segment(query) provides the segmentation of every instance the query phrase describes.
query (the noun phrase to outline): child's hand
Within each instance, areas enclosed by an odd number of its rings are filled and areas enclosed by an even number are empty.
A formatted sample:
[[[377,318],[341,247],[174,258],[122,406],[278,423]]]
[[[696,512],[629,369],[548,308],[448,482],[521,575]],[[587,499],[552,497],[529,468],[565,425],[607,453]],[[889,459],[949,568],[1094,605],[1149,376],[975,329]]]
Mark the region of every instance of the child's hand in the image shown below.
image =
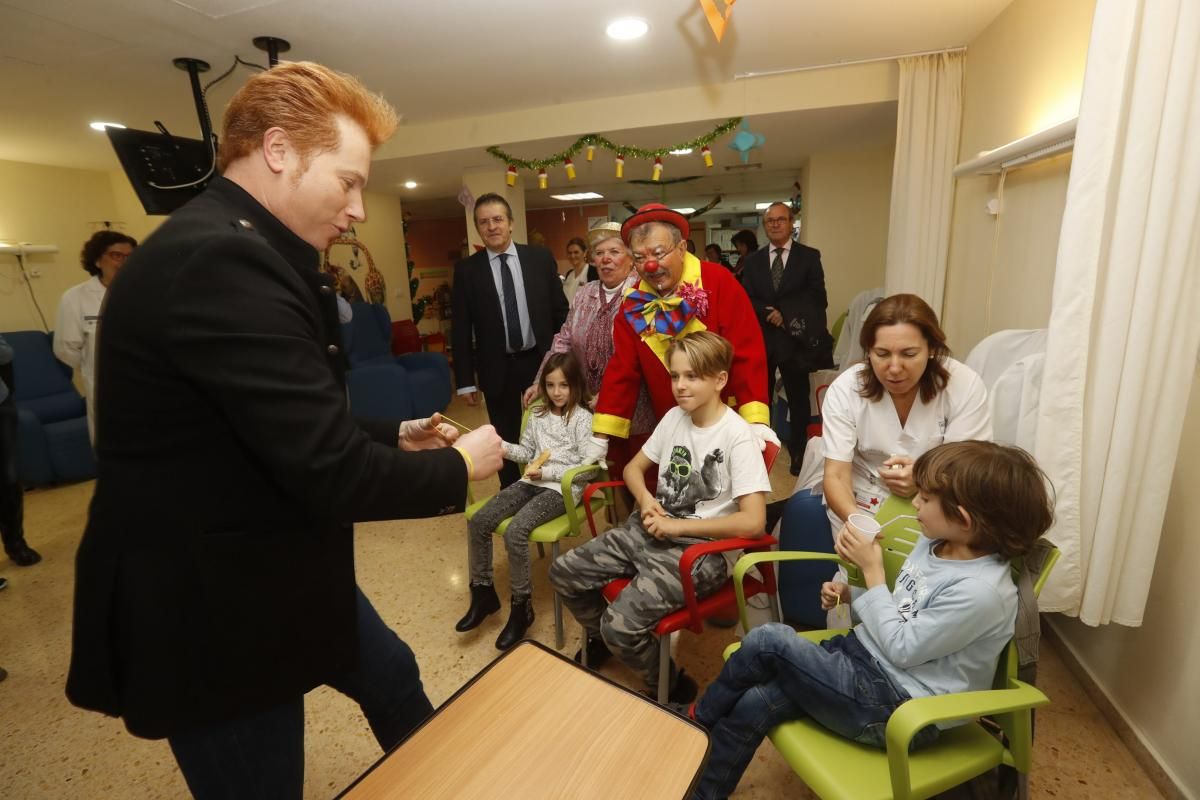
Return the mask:
[[[838,582],[828,581],[823,583],[820,589],[820,604],[822,609],[827,611],[834,608],[838,603],[839,596],[842,603],[850,603],[850,588],[848,584]]]
[[[540,468],[532,470],[525,471],[524,477],[531,480],[541,480],[542,472]]]
[[[857,532],[848,525],[844,524],[835,539],[835,550],[840,557],[860,568],[865,573],[876,570],[882,571],[882,549],[875,539],[869,540]]]
[[[644,518],[644,523],[646,530],[650,533],[658,540],[672,537],[683,533],[682,526],[682,521],[675,518],[663,515],[652,515],[647,522]]]
[[[668,514],[654,496],[647,493],[646,497],[639,504],[639,508],[644,523],[650,517],[660,516],[664,517]]]

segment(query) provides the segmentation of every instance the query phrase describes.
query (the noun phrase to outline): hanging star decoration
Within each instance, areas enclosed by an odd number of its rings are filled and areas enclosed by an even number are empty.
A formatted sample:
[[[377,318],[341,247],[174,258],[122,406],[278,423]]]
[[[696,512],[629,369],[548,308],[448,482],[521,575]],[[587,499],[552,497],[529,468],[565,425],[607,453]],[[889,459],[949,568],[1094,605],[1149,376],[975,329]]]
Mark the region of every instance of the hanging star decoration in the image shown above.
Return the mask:
[[[748,163],[751,149],[762,147],[765,143],[765,135],[754,133],[749,129],[748,123],[744,118],[741,122],[741,128],[729,143],[728,147],[738,152],[742,164]]]
[[[725,0],[725,9],[723,14],[718,8],[716,0],[699,0],[700,5],[718,43],[722,40],[731,17],[736,0]]]

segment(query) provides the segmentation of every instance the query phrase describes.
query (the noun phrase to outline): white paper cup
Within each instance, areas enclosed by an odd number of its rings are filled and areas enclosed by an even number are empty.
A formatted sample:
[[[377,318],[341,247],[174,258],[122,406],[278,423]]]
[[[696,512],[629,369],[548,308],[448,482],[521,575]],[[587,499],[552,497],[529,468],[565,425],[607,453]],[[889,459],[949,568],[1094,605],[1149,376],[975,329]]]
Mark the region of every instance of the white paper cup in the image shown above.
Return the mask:
[[[849,515],[847,522],[850,528],[864,538],[873,542],[881,530],[881,525],[870,515],[859,513]]]

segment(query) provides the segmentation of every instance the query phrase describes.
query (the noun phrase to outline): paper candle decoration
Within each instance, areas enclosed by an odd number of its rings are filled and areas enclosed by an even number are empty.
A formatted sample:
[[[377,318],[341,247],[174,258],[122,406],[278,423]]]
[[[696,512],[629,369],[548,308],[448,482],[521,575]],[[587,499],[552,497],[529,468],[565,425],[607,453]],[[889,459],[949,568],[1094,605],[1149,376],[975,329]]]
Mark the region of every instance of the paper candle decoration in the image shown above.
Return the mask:
[[[711,169],[713,166],[713,159],[710,147],[706,145],[702,147],[701,151],[706,167]]]
[[[515,186],[515,182],[518,174],[515,165],[509,165],[506,172],[506,184],[511,187]]]
[[[659,181],[663,171],[663,165],[661,157],[656,157],[653,168],[652,177],[652,181]]]
[[[615,160],[615,172],[616,178],[620,179],[623,178],[623,172],[625,160],[622,155],[618,154]]]
[[[576,177],[575,167],[571,158],[567,158],[564,163],[567,176],[569,180],[574,180]]]
[[[544,190],[548,188],[548,176],[544,167],[538,170],[538,179],[539,189]]]

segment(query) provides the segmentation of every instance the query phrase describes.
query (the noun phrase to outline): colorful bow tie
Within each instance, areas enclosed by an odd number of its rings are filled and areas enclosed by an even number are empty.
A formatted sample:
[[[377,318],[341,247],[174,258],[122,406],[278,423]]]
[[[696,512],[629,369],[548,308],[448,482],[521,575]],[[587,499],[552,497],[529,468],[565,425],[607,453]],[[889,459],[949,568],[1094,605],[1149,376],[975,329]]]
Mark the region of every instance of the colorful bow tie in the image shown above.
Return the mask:
[[[663,298],[645,291],[635,289],[628,294],[623,305],[623,313],[635,332],[640,335],[649,327],[658,333],[673,336],[678,335],[695,313],[694,308],[679,295]]]

